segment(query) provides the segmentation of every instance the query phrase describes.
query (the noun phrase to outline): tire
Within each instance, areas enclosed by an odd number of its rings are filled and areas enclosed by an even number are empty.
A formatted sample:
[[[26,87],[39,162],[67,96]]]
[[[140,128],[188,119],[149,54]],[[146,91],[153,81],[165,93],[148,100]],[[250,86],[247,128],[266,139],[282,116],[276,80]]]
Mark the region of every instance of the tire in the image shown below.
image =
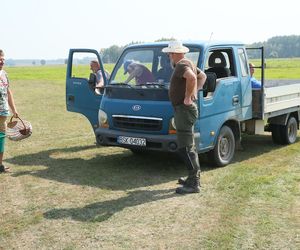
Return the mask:
[[[285,126],[281,126],[280,129],[280,131],[282,139],[283,144],[291,144],[295,143],[295,142],[297,138],[297,130],[298,126],[297,121],[295,117],[291,116],[288,120],[287,124]]]
[[[231,162],[234,156],[235,148],[236,147],[234,135],[231,128],[225,125],[221,128],[221,129],[219,134],[217,140],[216,144],[213,150],[209,152],[209,157],[213,162],[215,164],[219,167],[225,166]]]

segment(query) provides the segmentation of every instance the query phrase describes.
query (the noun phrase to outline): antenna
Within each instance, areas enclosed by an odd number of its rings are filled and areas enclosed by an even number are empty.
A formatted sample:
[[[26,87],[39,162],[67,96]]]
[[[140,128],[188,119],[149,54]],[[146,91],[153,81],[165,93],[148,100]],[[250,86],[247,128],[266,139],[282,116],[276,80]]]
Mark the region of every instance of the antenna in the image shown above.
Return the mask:
[[[210,37],[208,43],[210,43],[213,35],[213,32],[211,32]]]

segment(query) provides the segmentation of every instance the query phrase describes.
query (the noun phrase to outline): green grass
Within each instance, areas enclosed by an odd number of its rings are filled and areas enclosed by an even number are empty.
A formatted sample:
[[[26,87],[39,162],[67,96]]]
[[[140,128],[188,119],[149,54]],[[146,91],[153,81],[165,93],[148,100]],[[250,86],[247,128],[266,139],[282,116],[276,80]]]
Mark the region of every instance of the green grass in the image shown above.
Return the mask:
[[[265,74],[266,79],[300,79],[300,58],[290,58],[288,59],[266,59],[266,63]],[[250,61],[256,65],[256,66],[260,66],[261,62],[258,60],[252,60]],[[255,69],[255,76],[258,77],[260,76],[260,71],[259,69]]]
[[[177,178],[186,174],[185,168],[175,155],[154,153],[138,156],[125,149],[109,147],[97,147],[91,127],[86,118],[78,114],[67,112],[65,106],[65,67],[40,67],[6,68],[10,75],[11,85],[20,115],[31,122],[33,126],[33,135],[24,141],[17,142],[7,141],[5,157],[5,164],[11,167],[12,174],[0,174],[0,249],[299,249],[300,243],[299,218],[300,200],[300,144],[299,137],[295,144],[283,147],[273,144],[270,135],[260,136],[243,136],[244,151],[237,151],[233,163],[223,168],[215,168],[207,163],[204,156],[201,156],[202,172],[201,178],[202,186],[201,193],[183,196],[174,194]]]

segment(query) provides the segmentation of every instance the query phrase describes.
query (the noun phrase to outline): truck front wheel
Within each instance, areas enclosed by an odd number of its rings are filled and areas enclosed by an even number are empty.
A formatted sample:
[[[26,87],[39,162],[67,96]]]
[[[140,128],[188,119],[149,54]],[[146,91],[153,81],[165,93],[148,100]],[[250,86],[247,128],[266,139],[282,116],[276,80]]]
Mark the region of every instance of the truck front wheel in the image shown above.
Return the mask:
[[[217,142],[213,150],[209,152],[209,157],[216,165],[220,167],[229,164],[232,160],[234,155],[235,149],[235,139],[231,128],[225,125],[221,128],[221,129],[217,139]]]

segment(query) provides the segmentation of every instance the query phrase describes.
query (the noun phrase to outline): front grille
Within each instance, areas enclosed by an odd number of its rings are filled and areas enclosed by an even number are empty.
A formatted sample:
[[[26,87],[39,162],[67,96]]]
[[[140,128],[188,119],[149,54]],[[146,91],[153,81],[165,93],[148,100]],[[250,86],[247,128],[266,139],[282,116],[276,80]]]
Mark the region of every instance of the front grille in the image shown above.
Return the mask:
[[[113,126],[122,129],[134,130],[153,131],[160,131],[162,128],[162,119],[160,118],[147,117],[129,116],[117,115],[113,115]]]

